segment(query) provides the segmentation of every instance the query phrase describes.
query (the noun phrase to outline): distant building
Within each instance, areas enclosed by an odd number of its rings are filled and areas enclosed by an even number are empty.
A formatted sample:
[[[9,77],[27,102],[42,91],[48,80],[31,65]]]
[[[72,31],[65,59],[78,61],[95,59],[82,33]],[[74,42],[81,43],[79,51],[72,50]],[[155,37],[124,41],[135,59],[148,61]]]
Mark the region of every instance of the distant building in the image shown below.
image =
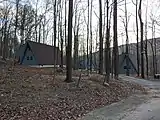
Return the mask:
[[[16,57],[21,65],[54,65],[55,58],[54,57],[54,50],[56,54],[55,57],[56,55],[56,65],[60,65],[61,59],[60,54],[61,56],[61,52],[58,47],[56,47],[44,44],[31,41],[27,41],[26,43],[20,46],[16,53]]]
[[[127,65],[126,64],[127,57],[125,53],[121,53],[123,54],[119,55],[119,74],[126,74],[127,70],[127,67],[128,67],[129,71],[129,74],[136,74],[137,72],[137,60],[136,62],[137,57],[135,55],[131,54],[129,54],[129,59],[128,57],[129,61],[129,65],[128,63],[129,66],[125,66]]]

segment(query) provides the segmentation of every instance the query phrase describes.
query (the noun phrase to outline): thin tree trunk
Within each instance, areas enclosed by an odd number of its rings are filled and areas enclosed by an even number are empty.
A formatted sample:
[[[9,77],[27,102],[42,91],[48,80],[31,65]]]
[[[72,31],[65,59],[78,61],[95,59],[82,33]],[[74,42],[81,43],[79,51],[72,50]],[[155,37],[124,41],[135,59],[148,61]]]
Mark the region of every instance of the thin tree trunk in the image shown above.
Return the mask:
[[[88,69],[89,65],[89,3],[90,5],[89,0],[88,1],[88,17],[87,30],[87,73],[89,76],[89,67]]]
[[[78,68],[78,29],[79,25],[78,27],[79,20],[78,22],[79,19],[77,19],[78,16],[77,15],[78,9],[77,11],[78,7],[78,4],[76,3],[77,1],[74,3],[76,4],[75,7],[76,5],[75,12],[75,17],[74,30],[74,62],[73,66],[74,70],[77,70]]]
[[[62,3],[61,2],[60,9],[61,9],[60,16],[61,14],[60,19],[61,17],[60,22],[60,31],[61,45],[61,66],[59,67],[63,68],[63,44],[64,42],[62,34],[62,8],[61,7]]]
[[[103,1],[99,0],[99,40],[100,44],[99,51],[99,74],[103,74],[103,45],[102,32],[102,2]]]
[[[57,0],[54,0],[54,47],[56,47],[56,42],[57,44],[56,40],[57,34],[56,28],[57,22],[57,15],[56,17],[57,13],[57,9],[56,8],[57,4]],[[56,48],[54,51],[54,68],[56,65]]]
[[[7,29],[8,21],[7,23],[8,15],[7,17],[8,13],[8,11],[7,13],[8,9],[5,13],[3,19],[4,17],[4,26],[2,30],[3,46],[3,49],[2,47],[3,52],[2,57],[3,55],[3,60],[6,60],[8,48],[7,50],[8,43],[7,36]]]
[[[113,35],[113,39],[114,43],[113,41],[114,46],[113,44],[113,49],[114,63],[114,73],[115,77],[114,75],[115,79],[118,79],[118,75],[119,67],[118,68],[119,64],[119,57],[118,48],[117,33],[117,0],[114,0],[114,6],[113,10],[114,8],[113,15],[113,33],[114,31]]]
[[[128,32],[128,20],[127,9],[127,5],[126,0],[125,1],[125,24],[127,25],[125,25],[126,39],[126,67],[127,67],[126,71],[126,75],[129,76],[129,51],[128,44],[129,46]]]
[[[78,45],[79,47],[78,42],[78,33],[76,33],[74,37],[74,70],[77,70],[78,68]]]
[[[106,1],[103,6],[103,10],[101,11],[104,11],[102,17],[103,24],[102,27],[102,37],[104,44],[105,42],[105,37],[106,23],[106,6],[107,0]]]
[[[1,53],[0,52],[1,55],[3,59],[3,55],[4,43],[3,38],[4,40],[4,34],[5,26],[3,24],[1,30],[0,28],[1,32],[0,30],[1,34],[1,51],[0,49]],[[4,21],[5,19],[5,14],[3,17],[4,20],[2,20],[2,23],[6,21]]]
[[[155,23],[154,25],[154,45],[155,57],[155,74],[157,74],[157,41],[155,37]]]
[[[46,22],[46,17],[44,15],[44,22],[42,26],[43,30],[43,45],[45,43],[46,35],[46,28],[45,30]]]
[[[74,43],[75,41],[74,46],[74,63],[75,67],[74,65],[75,68],[73,68],[77,70],[79,68],[78,63],[78,58],[79,54],[78,50],[79,46],[79,26],[80,22],[79,24],[80,20],[80,13],[78,16],[77,22],[78,22],[76,26],[75,26],[76,28],[75,31],[76,29],[75,34],[74,38],[75,36],[74,41],[75,39]]]
[[[38,43],[40,43],[41,39],[41,22],[39,25],[39,34]]]
[[[7,51],[8,41],[6,38],[7,38],[7,21],[5,21],[4,33],[3,42],[4,45],[3,50],[3,60],[6,60],[7,55]]]
[[[21,45],[24,44],[24,33],[25,27],[26,13],[26,9],[24,5],[23,12],[23,16],[21,26]]]
[[[83,61],[81,65],[83,69],[86,69],[85,64],[86,58],[85,49],[85,45],[83,41],[83,53],[82,57],[83,55],[82,61]],[[85,36],[83,32],[83,39],[85,39]],[[84,31],[84,30],[83,29],[83,31]]]
[[[139,17],[140,21],[141,35],[141,77],[144,78],[144,56],[143,53],[144,55],[143,44],[143,28],[142,15],[141,5],[142,7],[141,3],[142,5],[142,0],[140,0],[139,9]]]
[[[155,59],[154,51],[153,44],[151,45],[152,51],[152,59],[153,71],[153,77],[155,74],[155,61],[154,63]]]
[[[68,23],[68,39],[67,52],[66,51],[67,55],[67,65],[66,63],[67,67],[66,78],[66,82],[72,82],[72,24],[73,10],[73,0],[69,0],[69,8]]]
[[[145,50],[146,64],[146,73],[148,79],[148,51],[147,50],[148,46],[147,33],[147,15],[148,11],[147,13],[148,9],[148,0],[147,1],[146,14],[146,18],[145,31],[145,42],[146,40],[145,45]]]
[[[77,31],[76,30],[77,34],[76,32],[77,39],[76,37],[77,41],[76,46],[77,47],[76,52],[76,59],[77,57],[76,62],[77,66],[76,66],[78,70],[79,66],[78,62],[79,60],[79,56],[78,58],[79,54],[79,49],[78,51],[79,47],[79,30],[80,22],[79,24],[80,20],[80,12],[79,14],[78,20]]]
[[[2,56],[3,46],[2,35],[0,38],[0,58]],[[0,32],[2,33],[2,28]]]
[[[65,41],[64,45],[65,43],[65,51],[67,51],[67,0],[65,0],[65,17],[64,15],[65,19],[65,28],[64,31]],[[66,65],[66,56],[64,61],[65,61],[64,65],[65,64]],[[66,52],[65,55],[67,54]]]
[[[10,39],[9,41],[10,36],[8,35],[10,35],[10,31],[11,27],[12,24],[10,23],[8,27],[6,39],[7,39],[7,44],[6,49],[7,53],[7,57],[10,58],[10,53],[9,55],[10,52],[10,48],[9,47]],[[11,18],[11,20],[12,20],[12,19]]]
[[[144,56],[143,53],[144,55],[143,46],[143,23],[141,23],[141,77],[144,78]]]
[[[105,60],[106,58],[105,62],[106,74],[106,80],[104,80],[108,83],[109,83],[110,77],[110,69],[111,65],[109,64],[111,64],[110,57],[110,32],[109,17],[109,1],[107,0],[107,10],[106,8],[107,12],[106,10],[107,16],[107,20],[106,24],[107,22],[106,31],[106,43],[105,47],[106,45],[105,52]]]
[[[98,42],[97,38],[98,40],[98,26],[97,24],[96,37],[96,43],[95,52],[99,51],[98,50],[98,45],[97,40]],[[96,67],[96,74],[98,69],[97,61],[97,57],[95,53],[94,55],[94,59],[95,63],[94,63]]]
[[[92,40],[92,8],[93,0],[91,0],[90,14],[90,71],[92,71],[92,64],[93,66],[92,57],[92,46],[93,48],[92,43],[93,45]]]
[[[67,6],[67,0],[65,0],[65,45],[67,48],[67,9],[66,4]]]
[[[15,60],[15,42],[17,38],[17,34],[18,22],[18,16],[19,8],[19,4],[20,0],[16,0],[16,10],[15,23],[14,36],[13,46],[14,52],[14,56],[13,56]]]
[[[151,44],[152,52],[152,58],[153,72],[153,77],[155,74],[155,58],[154,45],[154,20],[152,20],[152,40]]]
[[[149,70],[148,65],[148,51],[147,50],[148,46],[147,48],[148,44],[147,35],[145,39],[146,39],[145,47],[145,51],[146,63],[146,71],[147,79],[149,74],[148,72],[148,68]]]
[[[57,17],[58,21],[57,31],[58,29],[57,38],[58,36],[57,40],[58,46],[58,50],[60,47],[60,37],[61,39],[60,35],[60,31],[61,33],[60,28],[60,9],[59,11],[60,7],[59,6],[60,2],[59,0],[59,3],[57,5],[57,12],[58,18]],[[57,49],[56,54],[56,63],[58,66],[58,62],[57,64],[59,56],[58,51]]]
[[[137,51],[137,75],[138,77],[140,72],[138,71],[140,71],[139,68],[139,63],[140,65],[139,60],[139,34],[138,30],[139,32],[138,21],[138,0],[136,0],[136,30],[137,36],[136,34],[137,45],[136,43]]]
[[[35,41],[38,42],[37,27],[37,24],[36,26],[37,22],[37,17],[38,7],[37,9],[38,4],[38,0],[36,1],[36,5],[35,18]]]

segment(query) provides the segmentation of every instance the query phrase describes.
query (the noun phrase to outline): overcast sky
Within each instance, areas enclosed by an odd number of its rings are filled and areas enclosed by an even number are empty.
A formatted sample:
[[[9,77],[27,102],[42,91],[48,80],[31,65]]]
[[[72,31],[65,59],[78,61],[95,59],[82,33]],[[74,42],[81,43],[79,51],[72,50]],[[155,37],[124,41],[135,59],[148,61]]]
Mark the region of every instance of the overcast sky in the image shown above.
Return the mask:
[[[141,0],[143,1],[142,8],[142,13],[144,25],[145,25],[146,18],[146,14],[147,2],[148,1],[148,8],[147,15],[148,27],[147,31],[148,33],[147,37],[150,38],[152,37],[151,26],[150,16],[159,21],[160,21],[160,2],[159,0]],[[135,18],[136,6],[132,3],[137,1],[135,0],[127,0],[127,7],[128,15],[130,16],[129,19],[128,31],[129,33],[129,42],[132,43],[136,42],[136,32],[135,34],[136,28],[136,21],[135,23],[136,17]],[[118,41],[119,45],[124,44],[125,44],[125,38],[126,40],[125,34],[124,25],[120,16],[124,17],[123,16],[125,15],[123,11],[124,11],[124,2],[120,2],[118,5]],[[93,11],[96,12],[97,15],[99,15],[99,0],[93,0]],[[97,26],[98,19],[94,13],[93,14],[93,26],[94,30],[93,30],[94,32]],[[156,37],[160,37],[160,30],[159,26],[156,25]],[[104,3],[104,0],[101,1]],[[87,7],[87,4],[83,5],[85,6],[86,5]],[[119,0],[117,1],[121,1],[123,0]],[[113,28],[110,29],[113,30]],[[113,20],[112,18],[111,20]],[[86,14],[87,16],[87,13]],[[113,24],[112,25],[113,27]]]
[[[160,11],[159,7],[160,3],[159,0],[148,0],[148,10],[147,15],[148,27],[147,25],[148,29],[148,33],[147,37],[150,38],[152,37],[151,30],[151,24],[150,17],[152,17],[156,19],[157,20],[159,20],[160,18]],[[135,24],[136,26],[135,17],[135,6],[133,5],[131,0],[127,0],[129,4],[127,4],[128,14],[131,14],[131,18],[130,16],[128,31],[129,29],[129,38],[130,42],[134,42],[136,41],[135,38],[135,34],[134,30],[136,30]],[[143,0],[142,12],[144,25],[145,25],[146,18],[146,14],[147,0]],[[124,30],[122,29],[121,31],[121,28],[124,28],[122,23],[121,20],[118,21],[119,25],[119,31],[123,32]],[[160,31],[156,30],[156,37],[160,37]],[[118,14],[119,13],[119,15],[125,14],[122,12],[120,12],[122,10],[119,10]],[[156,29],[159,29],[159,26],[156,25]],[[124,8],[124,6],[119,6],[119,8]],[[153,15],[150,14],[152,13]],[[134,1],[136,0],[132,0]]]
[[[146,13],[147,3],[148,1],[148,8],[147,15],[148,27],[147,31],[148,33],[147,37],[150,38],[152,37],[151,27],[150,29],[151,24],[150,17],[152,17],[155,19],[160,21],[160,1],[158,0],[141,0],[143,1],[142,8],[142,13],[144,25],[145,25],[146,17]],[[135,34],[136,28],[136,24],[135,20],[136,20],[135,16],[136,6],[132,3],[137,1],[135,0],[127,0],[127,9],[129,17],[128,29],[129,35],[129,42],[131,43],[135,43],[136,41],[136,32]],[[117,0],[119,1],[123,1],[118,4],[118,45],[125,44],[125,38],[126,40],[125,34],[124,25],[120,16],[124,17],[124,2],[123,0]],[[96,37],[96,33],[98,21],[98,17],[95,15],[99,15],[99,0],[93,0],[93,17],[92,21],[93,27],[93,41],[94,47],[96,43],[95,41]],[[81,9],[86,9],[87,7],[87,0],[81,0],[81,3],[79,3],[78,8]],[[84,23],[80,26],[81,30],[80,33],[81,35],[84,34],[86,35],[86,24]],[[160,30],[159,26],[156,25],[156,37],[160,37]],[[87,9],[84,14],[81,14],[81,20],[84,21],[84,15],[86,19],[87,17]],[[106,0],[102,0],[102,6],[104,6],[104,1]],[[113,27],[112,29],[111,27],[111,35],[112,33]],[[112,0],[110,0],[110,3],[112,3]],[[104,9],[102,9],[103,11],[104,13]],[[83,37],[82,40],[83,41],[84,41]],[[39,3],[44,3],[42,2],[41,2]],[[110,20],[113,21],[113,19]],[[110,25],[113,26],[113,25],[114,24]],[[73,23],[74,25],[74,22]]]
[[[136,8],[134,4],[131,1],[136,2],[136,0],[127,0],[127,7],[128,15],[130,16],[129,19],[128,31],[129,33],[129,42],[131,43],[136,42],[136,34],[135,32],[136,28],[136,24],[135,19],[136,21],[135,14]],[[158,0],[148,0],[148,11],[147,15],[148,27],[148,38],[151,38],[152,36],[151,28],[149,28],[151,22],[150,20],[151,12],[154,15],[153,18],[160,21],[160,1]],[[118,5],[118,41],[119,45],[123,43],[124,45],[125,40],[125,36],[124,25],[120,16],[124,16],[125,15],[123,11],[124,11],[124,2],[120,2]],[[146,18],[145,16],[146,14],[147,0],[141,0],[143,1],[142,8],[142,12],[143,18],[142,18],[145,25]],[[93,0],[94,2],[94,12],[95,10],[97,14],[99,14],[98,7],[99,7],[98,2],[98,0]],[[156,37],[160,37],[160,30],[159,26],[156,25]],[[97,17],[93,14],[93,23],[95,27],[96,25]],[[123,0],[118,0],[121,1]]]
[[[136,28],[136,24],[135,19],[136,21],[135,14],[135,6],[132,2],[132,1],[134,2],[137,0],[127,0],[127,9],[129,17],[129,23],[128,27],[129,37],[129,42],[131,43],[136,42],[136,34],[135,32]],[[152,36],[150,27],[151,25],[150,17],[152,17],[159,21],[160,21],[160,1],[158,0],[148,0],[148,14],[147,12],[148,20],[148,36],[146,37],[151,38]],[[124,1],[122,0],[117,0],[119,1],[123,1],[118,4],[118,40],[119,45],[124,44],[125,44],[125,34],[124,25],[122,22],[122,18],[120,17],[119,16],[124,16]],[[99,15],[99,0],[93,0],[93,17],[92,21],[93,25],[93,42],[95,46],[96,30],[97,32],[98,17],[95,15]],[[42,13],[43,13],[46,0],[38,0],[38,5],[39,11],[38,9],[39,14]],[[147,0],[143,0],[142,11],[143,17],[143,21],[145,24],[145,19],[147,3]],[[80,25],[80,35],[85,35],[86,37],[86,26],[85,21],[84,23]],[[78,8],[81,9],[86,9],[87,7],[87,0],[81,0],[81,3],[79,3]],[[47,16],[48,19],[51,19],[48,25],[50,27],[52,26],[53,20],[53,14],[51,13],[50,12]],[[85,12],[81,14],[81,21],[84,21],[84,18],[88,19],[87,18],[87,9]],[[156,25],[156,37],[160,37],[160,30],[159,26]],[[31,5],[35,8],[35,3],[36,5],[37,0],[28,0]],[[51,44],[51,33],[49,33],[49,37],[47,43]],[[83,37],[81,37],[81,41],[84,41]],[[104,7],[104,1],[106,0],[102,0],[103,5]],[[73,26],[74,24],[74,17],[73,19]],[[112,1],[113,0],[110,0],[110,4]],[[113,29],[114,28],[111,28],[111,32]],[[112,19],[111,19],[112,21],[114,20]],[[104,13],[104,8],[103,11]],[[63,14],[64,16],[64,11]],[[153,15],[150,14],[152,13]],[[112,31],[111,34],[112,36]],[[11,0],[13,1],[15,0]],[[78,1],[80,0],[76,0]],[[64,3],[64,0],[63,1]],[[113,27],[113,24],[112,25]]]

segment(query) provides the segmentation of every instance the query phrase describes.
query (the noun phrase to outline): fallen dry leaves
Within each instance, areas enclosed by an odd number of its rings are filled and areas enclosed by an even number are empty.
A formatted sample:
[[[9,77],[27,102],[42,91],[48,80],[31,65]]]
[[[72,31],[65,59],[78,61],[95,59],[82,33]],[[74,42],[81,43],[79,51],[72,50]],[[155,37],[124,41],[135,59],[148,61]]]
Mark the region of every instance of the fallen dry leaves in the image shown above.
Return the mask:
[[[84,115],[90,111],[95,109],[118,101],[134,93],[138,90],[139,91],[144,91],[144,88],[136,84],[132,84],[128,82],[118,81],[114,80],[110,82],[109,87],[102,86],[103,80],[103,76],[98,75],[94,76],[94,75],[89,78],[83,75],[80,83],[80,87],[76,89],[77,79],[78,74],[77,71],[73,78],[74,82],[68,84],[64,82],[65,78],[64,74],[57,74],[55,79],[53,82],[53,72],[51,68],[45,69],[41,68],[16,67],[12,70],[6,68],[0,71],[0,116],[1,120],[46,120],[44,119],[51,120],[75,120],[80,117]]]

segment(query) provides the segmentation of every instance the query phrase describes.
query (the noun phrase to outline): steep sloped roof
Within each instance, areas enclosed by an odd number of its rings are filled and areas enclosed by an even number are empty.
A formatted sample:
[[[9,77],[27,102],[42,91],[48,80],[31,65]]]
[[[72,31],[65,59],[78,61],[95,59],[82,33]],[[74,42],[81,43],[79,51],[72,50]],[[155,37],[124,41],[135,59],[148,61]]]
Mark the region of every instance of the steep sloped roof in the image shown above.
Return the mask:
[[[56,53],[56,64],[60,64],[60,55],[61,53],[58,47],[56,47],[44,44],[31,41],[27,41],[27,42],[29,45],[33,53],[38,64],[47,65],[53,65],[54,63],[55,58],[54,57],[54,50]]]

